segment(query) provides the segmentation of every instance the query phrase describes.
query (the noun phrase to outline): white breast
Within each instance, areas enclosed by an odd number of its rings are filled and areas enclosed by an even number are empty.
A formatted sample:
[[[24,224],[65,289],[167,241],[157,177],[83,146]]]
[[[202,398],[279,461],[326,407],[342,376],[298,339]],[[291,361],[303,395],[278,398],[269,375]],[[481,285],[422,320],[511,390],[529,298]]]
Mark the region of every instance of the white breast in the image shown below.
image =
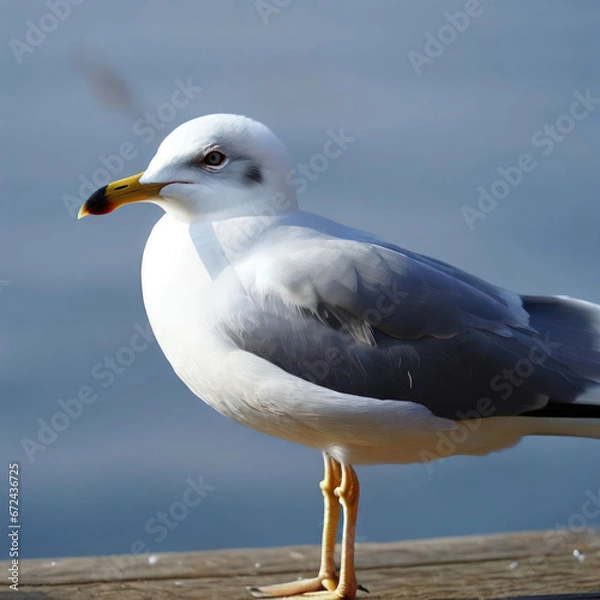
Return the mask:
[[[195,251],[188,234],[188,226],[165,215],[154,227],[147,241],[142,262],[142,289],[145,306],[153,330],[161,347],[174,367],[178,364],[179,355],[183,349],[202,340],[205,336],[206,322],[202,317],[207,307],[206,300],[210,298],[211,279]]]
[[[223,278],[213,281],[202,261],[189,233],[188,226],[165,215],[153,229],[146,245],[142,266],[142,287],[145,306],[153,331],[162,350],[177,374],[192,391],[204,401],[223,414],[251,427],[273,435],[320,447],[322,436],[308,430],[293,414],[293,396],[283,391],[277,394],[269,393],[274,381],[281,381],[280,375],[292,378],[270,363],[234,347],[218,328],[220,311],[229,310],[230,297],[236,293],[231,285],[225,287],[229,297],[223,294]],[[317,443],[312,437],[320,438]]]

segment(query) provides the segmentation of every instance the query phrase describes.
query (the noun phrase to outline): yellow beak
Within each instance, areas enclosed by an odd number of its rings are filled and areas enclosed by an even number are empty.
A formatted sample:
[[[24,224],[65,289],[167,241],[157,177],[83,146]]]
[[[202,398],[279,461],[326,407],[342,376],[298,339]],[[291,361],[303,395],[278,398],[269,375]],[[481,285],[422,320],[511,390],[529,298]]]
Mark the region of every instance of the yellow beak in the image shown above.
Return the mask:
[[[100,188],[93,193],[80,208],[78,215],[78,219],[88,215],[100,215],[109,213],[125,204],[142,201],[157,196],[161,188],[168,184],[166,183],[140,183],[140,179],[144,172],[116,181]]]

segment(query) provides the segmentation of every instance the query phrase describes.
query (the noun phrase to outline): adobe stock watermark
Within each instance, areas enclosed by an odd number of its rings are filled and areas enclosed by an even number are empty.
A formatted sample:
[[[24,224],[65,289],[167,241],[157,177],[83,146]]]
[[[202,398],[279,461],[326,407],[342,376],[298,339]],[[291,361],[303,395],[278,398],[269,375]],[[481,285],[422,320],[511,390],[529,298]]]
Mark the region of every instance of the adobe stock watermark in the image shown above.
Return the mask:
[[[94,383],[82,385],[75,394],[65,399],[59,398],[56,402],[58,409],[50,417],[38,419],[36,423],[37,431],[35,435],[23,437],[20,442],[25,455],[31,464],[36,461],[36,453],[46,451],[58,438],[60,433],[65,431],[82,416],[88,406],[97,401],[101,394],[101,390],[111,387],[120,375],[135,362],[140,353],[145,352],[155,340],[149,324],[142,326],[136,323],[133,327],[134,331],[126,344],[118,348],[114,354],[105,357],[91,368],[90,373]]]
[[[367,337],[363,341],[370,344],[372,340],[370,327],[379,327],[386,318],[390,317],[407,297],[409,293],[399,288],[398,282],[394,281],[388,289],[380,285],[374,290],[377,294],[374,304],[364,311],[359,321],[365,323],[366,331],[362,331],[360,335]],[[341,365],[345,358],[341,350],[336,347],[328,347],[321,357],[313,361],[306,360],[301,365],[303,369],[302,378],[319,385],[327,378],[332,370]],[[358,332],[354,331],[347,337],[347,344],[355,344]],[[320,317],[326,319],[330,316],[325,315]]]
[[[329,167],[331,160],[337,160],[348,149],[349,145],[355,142],[357,138],[346,135],[342,127],[337,131],[330,129],[327,132],[327,138],[321,151],[313,154],[307,162],[303,163],[297,163],[287,174],[285,180],[291,186],[295,187],[297,197],[305,193],[311,183],[315,182]]]
[[[537,556],[532,558],[515,568],[512,573],[516,577],[534,580],[547,573],[547,554],[555,554],[568,553],[573,557],[573,561],[582,564],[586,559],[585,553],[576,547],[574,537],[598,526],[600,519],[600,488],[595,491],[589,488],[584,493],[584,498],[579,509],[571,514],[564,520],[556,523],[554,527],[545,532],[543,540],[547,549]]]
[[[452,13],[448,12],[444,13],[445,23],[434,33],[426,31],[424,35],[425,40],[422,51],[411,49],[407,54],[410,64],[417,75],[422,75],[424,66],[430,66],[445,53],[447,47],[455,43],[459,36],[467,30],[475,19],[483,15],[484,7],[479,0],[467,0],[463,6],[463,10]]]
[[[346,134],[343,127],[336,130],[328,129],[326,133],[326,139],[320,151],[315,153],[305,162],[299,162],[287,172],[284,179],[292,193],[279,192],[275,193],[256,209],[256,216],[274,216],[283,214],[289,210],[292,204],[293,198],[302,196],[307,191],[311,184],[317,181],[330,167],[332,161],[336,161],[357,139]],[[242,247],[233,247],[239,251]],[[243,239],[244,235],[239,237]]]
[[[106,580],[120,579],[127,570],[128,565],[132,565],[139,560],[138,555],[155,551],[157,544],[161,544],[168,537],[169,533],[181,525],[187,518],[192,510],[198,507],[207,496],[216,489],[214,485],[205,483],[204,476],[195,478],[189,477],[185,480],[186,487],[180,497],[163,510],[158,510],[144,522],[144,529],[147,539],[138,539],[132,542],[129,553],[124,555],[113,558],[113,568],[106,573]],[[149,564],[153,564],[159,560],[157,556],[151,555],[148,559]]]
[[[286,8],[291,4],[292,0],[256,0],[254,4],[256,10],[264,25],[269,26],[271,18],[281,15],[282,10]]]
[[[177,78],[174,83],[175,88],[167,99],[152,112],[147,112],[132,124],[132,134],[138,138],[134,141],[129,140],[121,143],[115,152],[106,156],[102,155],[98,156],[99,167],[94,170],[88,177],[82,173],[79,177],[80,184],[76,193],[65,193],[62,197],[63,202],[71,218],[76,219],[81,206],[94,191],[118,178],[122,175],[126,164],[139,156],[139,141],[146,145],[153,141],[162,130],[176,118],[179,111],[187,107],[196,99],[203,88],[194,84],[190,76],[184,81]]]
[[[371,343],[371,326],[376,327],[392,315],[408,296],[409,292],[400,289],[396,280],[390,286],[374,285],[369,288],[374,295],[369,307],[365,309],[357,319],[356,323],[364,324],[364,328],[360,330],[344,323],[341,331],[347,334],[345,338],[338,338],[341,342],[339,346],[333,345],[325,348],[319,357],[299,359],[299,363],[301,370],[300,375],[287,380],[285,384],[286,389],[285,396],[301,402],[310,392],[307,387],[306,381],[320,386],[347,358],[342,347],[346,344],[353,346],[359,337],[363,343]],[[253,333],[254,341],[268,353],[275,353],[277,348],[272,339],[257,328]],[[332,315],[320,311],[315,317],[327,321]],[[302,323],[293,320],[290,324],[292,335],[297,327],[302,328]]]
[[[318,357],[310,358],[299,358],[300,376],[286,382],[286,396],[301,401],[309,392],[306,381],[320,386],[342,364],[348,359],[343,345],[354,346],[359,338],[362,343],[370,344],[372,332],[370,326],[376,327],[393,314],[408,295],[406,291],[399,289],[398,284],[395,280],[389,288],[382,286],[372,286],[373,300],[370,302],[371,306],[364,310],[355,322],[365,325],[361,329],[343,322],[340,333],[347,335],[338,337],[339,345],[332,345],[325,348]],[[265,351],[273,354],[277,351],[277,347],[267,335],[257,329],[253,334],[256,340]],[[333,316],[325,311],[319,311],[315,318],[326,321]],[[300,322],[290,322],[291,331],[294,335],[294,327],[302,327]]]
[[[6,287],[10,284],[10,281],[6,280],[0,280],[0,292]]]
[[[196,481],[189,476],[186,480],[187,486],[182,494],[181,498],[172,502],[166,510],[159,510],[144,522],[144,530],[147,535],[151,537],[153,544],[161,544],[168,536],[170,531],[175,529],[188,517],[190,510],[198,506],[206,497],[208,492],[214,491],[215,486],[204,483],[204,479],[201,475]],[[136,540],[131,547],[131,551],[133,554],[147,552],[151,549],[143,540]]]
[[[594,97],[588,88],[585,92],[575,91],[573,95],[574,99],[567,112],[563,113],[551,123],[546,123],[531,136],[531,144],[535,151],[520,154],[512,165],[498,167],[497,171],[500,177],[487,186],[479,186],[476,191],[478,196],[474,205],[461,205],[460,210],[468,229],[473,230],[477,221],[483,220],[498,207],[500,202],[504,200],[525,180],[526,176],[538,168],[541,158],[551,155],[555,150],[576,128],[578,123],[588,118],[600,103],[600,97]]]
[[[459,450],[461,445],[465,444],[471,435],[481,427],[482,419],[492,417],[496,414],[498,406],[497,401],[483,395],[478,399],[474,408],[470,410],[457,412],[456,428],[448,431],[436,431],[437,441],[434,451],[427,449],[422,449],[419,454],[420,459],[429,473],[433,473],[435,461],[455,455]],[[489,383],[490,390],[494,392],[504,401],[511,397],[515,389],[519,387],[534,374],[536,367],[543,365],[552,354],[561,344],[550,339],[550,334],[546,333],[543,340],[538,338],[531,346],[527,355],[519,359],[511,368],[505,367],[501,372],[492,377]]]
[[[587,489],[584,494],[585,498],[579,510],[573,513],[567,518],[565,522],[557,522],[554,529],[555,531],[560,533],[564,538],[568,532],[581,533],[597,524],[600,519],[600,488],[595,491]]]
[[[8,45],[17,63],[22,65],[26,56],[31,54],[46,41],[49,35],[56,31],[61,23],[68,19],[72,12],[73,7],[81,5],[86,0],[45,0],[44,5],[48,10],[36,18],[27,20],[25,24],[25,31],[21,39],[12,38],[8,41]]]
[[[305,162],[299,162],[285,174],[284,179],[285,186],[274,193],[257,196],[261,202],[251,208],[254,217],[275,217],[287,213],[294,205],[297,197],[305,193],[311,184],[321,177],[330,166],[331,162],[339,159],[346,150],[355,142],[356,138],[346,134],[344,128],[326,130],[326,139],[320,151],[315,153]],[[228,252],[240,253],[245,250],[249,239],[254,235],[254,224],[251,220],[242,226],[235,239],[230,241],[225,252],[215,232],[218,231],[218,223],[214,229],[209,230],[201,225],[194,224],[190,226],[190,234],[197,249],[202,248],[206,256],[210,256],[207,262],[214,273],[219,273],[230,265]]]
[[[344,128],[326,130],[326,138],[319,152],[315,152],[306,162],[299,162],[284,175],[284,185],[279,187],[274,193],[268,194],[264,193],[257,196],[258,203],[252,207],[251,214],[256,217],[275,217],[283,215],[295,206],[296,198],[305,193],[311,184],[321,177],[330,166],[332,161],[337,161],[357,139],[346,134]],[[189,232],[197,251],[202,252],[213,276],[230,266],[229,253],[243,253],[247,249],[248,240],[253,238],[255,222],[251,219],[243,222],[234,239],[229,242],[225,251],[219,240],[218,232],[220,225],[216,223],[208,228],[201,224],[191,224]],[[235,270],[230,273],[237,278]]]

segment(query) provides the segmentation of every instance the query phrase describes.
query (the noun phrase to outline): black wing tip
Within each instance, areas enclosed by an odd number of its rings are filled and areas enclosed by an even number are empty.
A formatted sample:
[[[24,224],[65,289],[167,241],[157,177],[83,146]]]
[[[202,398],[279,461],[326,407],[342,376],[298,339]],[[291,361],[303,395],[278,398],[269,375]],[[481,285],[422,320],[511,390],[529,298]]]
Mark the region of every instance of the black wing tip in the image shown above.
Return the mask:
[[[563,403],[558,403],[550,401],[546,406],[535,410],[522,413],[518,416],[531,417],[560,418],[591,419],[600,419],[600,405],[575,404],[571,403],[567,404]]]

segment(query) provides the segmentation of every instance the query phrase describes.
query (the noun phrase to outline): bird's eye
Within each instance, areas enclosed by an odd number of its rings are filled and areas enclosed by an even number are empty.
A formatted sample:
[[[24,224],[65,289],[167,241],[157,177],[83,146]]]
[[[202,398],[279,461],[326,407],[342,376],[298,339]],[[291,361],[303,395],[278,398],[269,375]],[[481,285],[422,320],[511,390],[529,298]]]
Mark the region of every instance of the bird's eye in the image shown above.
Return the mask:
[[[226,159],[226,155],[219,151],[214,150],[206,154],[202,161],[204,165],[215,167],[223,165]]]

